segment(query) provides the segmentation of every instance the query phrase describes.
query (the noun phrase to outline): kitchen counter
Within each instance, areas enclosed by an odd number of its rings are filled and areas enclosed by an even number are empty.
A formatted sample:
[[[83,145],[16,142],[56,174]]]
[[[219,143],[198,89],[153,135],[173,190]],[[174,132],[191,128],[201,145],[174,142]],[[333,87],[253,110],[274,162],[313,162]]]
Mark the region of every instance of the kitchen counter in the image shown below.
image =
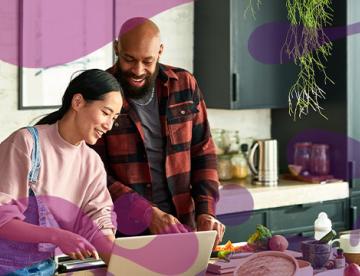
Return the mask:
[[[280,179],[278,185],[273,187],[253,185],[249,180],[242,180],[222,181],[222,185],[220,187],[220,198],[217,207],[217,215],[264,209],[269,208],[273,208],[293,205],[306,204],[332,200],[348,198],[349,196],[349,190],[348,183],[340,180],[336,182],[317,184]]]

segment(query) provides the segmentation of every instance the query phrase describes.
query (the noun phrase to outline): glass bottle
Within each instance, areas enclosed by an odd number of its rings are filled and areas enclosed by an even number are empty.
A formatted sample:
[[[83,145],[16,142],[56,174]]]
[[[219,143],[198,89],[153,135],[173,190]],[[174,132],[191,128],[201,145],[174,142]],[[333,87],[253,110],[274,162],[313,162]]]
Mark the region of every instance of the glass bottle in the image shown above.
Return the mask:
[[[345,267],[346,262],[345,259],[343,252],[343,249],[339,248],[337,250],[337,254],[335,260],[335,268],[341,268]]]

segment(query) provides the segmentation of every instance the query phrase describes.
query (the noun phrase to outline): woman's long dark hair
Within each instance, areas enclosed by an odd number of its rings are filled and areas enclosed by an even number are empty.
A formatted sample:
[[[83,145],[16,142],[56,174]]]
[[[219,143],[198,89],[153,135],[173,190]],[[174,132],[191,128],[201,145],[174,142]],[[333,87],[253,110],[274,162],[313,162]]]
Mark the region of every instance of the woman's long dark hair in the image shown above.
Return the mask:
[[[56,111],[49,114],[40,120],[36,125],[45,124],[52,124],[56,122],[62,118],[66,113],[70,109],[72,100],[74,94],[80,93],[82,95],[86,102],[89,102],[97,100],[102,100],[107,93],[114,91],[119,91],[122,95],[122,90],[116,78],[109,73],[99,69],[92,69],[84,71],[73,79],[70,82],[62,98],[62,104],[60,108]]]

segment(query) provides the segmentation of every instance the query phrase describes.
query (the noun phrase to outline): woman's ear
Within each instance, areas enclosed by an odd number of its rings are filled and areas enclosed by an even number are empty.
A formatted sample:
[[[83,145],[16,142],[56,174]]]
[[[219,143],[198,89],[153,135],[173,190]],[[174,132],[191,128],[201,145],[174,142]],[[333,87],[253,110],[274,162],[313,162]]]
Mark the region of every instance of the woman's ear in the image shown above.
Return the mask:
[[[73,109],[77,111],[80,108],[84,105],[85,101],[83,97],[80,93],[77,93],[73,95],[72,102],[71,104]]]

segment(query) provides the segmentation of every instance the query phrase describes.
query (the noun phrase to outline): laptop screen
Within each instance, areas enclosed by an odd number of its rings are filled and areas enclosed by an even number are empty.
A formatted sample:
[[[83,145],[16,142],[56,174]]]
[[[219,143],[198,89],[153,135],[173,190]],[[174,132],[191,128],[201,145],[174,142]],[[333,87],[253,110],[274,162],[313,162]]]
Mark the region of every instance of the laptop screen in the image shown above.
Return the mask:
[[[157,235],[129,237],[116,239],[114,245],[108,269],[108,275],[188,275],[205,275],[207,266],[214,243],[216,235],[216,231],[204,231],[196,232]]]

